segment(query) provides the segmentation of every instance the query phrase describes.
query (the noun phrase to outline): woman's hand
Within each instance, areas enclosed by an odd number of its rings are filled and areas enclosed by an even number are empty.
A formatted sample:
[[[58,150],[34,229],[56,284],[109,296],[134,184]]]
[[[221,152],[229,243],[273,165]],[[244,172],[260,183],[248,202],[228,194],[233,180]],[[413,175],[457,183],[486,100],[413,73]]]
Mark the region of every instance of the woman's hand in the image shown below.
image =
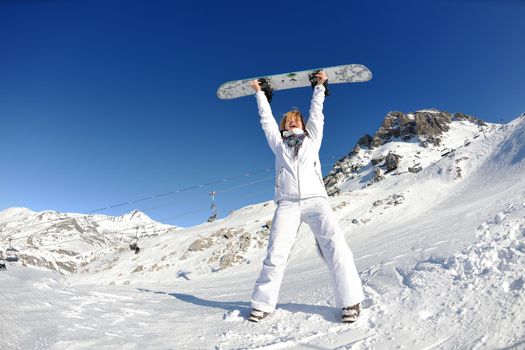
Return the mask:
[[[322,85],[328,80],[327,76],[325,72],[321,70],[316,76],[317,78],[317,85]]]
[[[256,92],[261,91],[261,89],[260,84],[258,80],[252,80],[251,82],[250,80],[250,85]]]

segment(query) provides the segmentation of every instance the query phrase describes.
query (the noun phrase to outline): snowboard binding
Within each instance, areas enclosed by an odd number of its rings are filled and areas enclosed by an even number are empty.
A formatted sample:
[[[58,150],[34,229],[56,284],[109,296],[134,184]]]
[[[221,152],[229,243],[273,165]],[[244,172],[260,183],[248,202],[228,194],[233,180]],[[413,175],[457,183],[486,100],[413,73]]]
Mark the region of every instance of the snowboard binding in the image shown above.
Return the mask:
[[[318,83],[317,77],[317,74],[322,70],[317,70],[309,74],[309,80],[313,90]],[[326,80],[323,84],[323,85],[325,88],[325,96],[329,96],[330,94],[330,92],[328,88],[328,80]]]
[[[273,96],[273,90],[268,79],[264,78],[259,78],[258,81],[262,91],[264,92],[267,99],[269,103],[271,103]]]

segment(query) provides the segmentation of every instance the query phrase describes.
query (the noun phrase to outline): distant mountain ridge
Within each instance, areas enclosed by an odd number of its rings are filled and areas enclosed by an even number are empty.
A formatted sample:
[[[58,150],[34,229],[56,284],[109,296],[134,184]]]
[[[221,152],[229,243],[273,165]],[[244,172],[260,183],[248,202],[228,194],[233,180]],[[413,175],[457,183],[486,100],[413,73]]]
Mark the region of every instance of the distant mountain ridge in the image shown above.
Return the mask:
[[[7,248],[10,238],[13,248],[22,247],[18,254],[21,264],[44,268],[66,274],[75,272],[78,268],[103,255],[108,254],[120,249],[129,249],[128,244],[146,237],[152,237],[177,231],[178,227],[167,225],[154,221],[141,211],[135,210],[122,216],[92,215],[69,213],[62,213],[48,210],[40,212],[34,212],[27,208],[10,208],[0,212],[0,242],[2,242],[0,253]]]

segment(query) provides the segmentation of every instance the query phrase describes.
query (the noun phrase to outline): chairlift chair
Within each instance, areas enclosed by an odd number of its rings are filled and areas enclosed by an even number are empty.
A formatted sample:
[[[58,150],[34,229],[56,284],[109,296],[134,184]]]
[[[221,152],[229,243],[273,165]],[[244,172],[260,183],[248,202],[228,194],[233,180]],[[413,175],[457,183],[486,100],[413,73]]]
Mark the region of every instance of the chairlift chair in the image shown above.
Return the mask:
[[[214,213],[209,217],[207,221],[209,222],[213,222],[215,221],[217,217],[217,213],[216,212]]]
[[[11,247],[6,249],[6,258],[5,260],[9,262],[18,262],[19,260],[18,255],[15,253],[19,252],[14,248]]]
[[[140,247],[138,245],[138,240],[137,238],[134,242],[130,243],[129,248],[130,246],[130,250],[134,250],[136,255],[137,254],[140,252]]]
[[[209,222],[213,222],[216,220],[217,216],[217,207],[215,204],[215,196],[217,193],[216,191],[212,191],[208,194],[211,196],[211,204],[210,209],[211,207],[212,213],[210,217],[209,217],[207,221]]]

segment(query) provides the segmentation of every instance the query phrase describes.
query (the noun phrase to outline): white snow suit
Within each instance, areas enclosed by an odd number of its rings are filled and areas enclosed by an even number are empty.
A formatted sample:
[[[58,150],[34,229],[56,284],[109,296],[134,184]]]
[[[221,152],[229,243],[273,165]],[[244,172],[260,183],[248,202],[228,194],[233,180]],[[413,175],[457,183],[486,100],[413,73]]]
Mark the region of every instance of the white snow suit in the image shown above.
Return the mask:
[[[305,127],[308,134],[300,148],[296,158],[293,154],[293,149],[283,142],[280,131],[269,104],[263,92],[257,92],[256,96],[261,124],[271,149],[276,157],[275,166],[276,170],[275,201],[278,205],[273,218],[266,257],[260,274],[251,297],[252,307],[265,312],[272,312],[276,307],[279,291],[289,254],[295,242],[301,221],[307,222],[313,232],[320,251],[328,266],[333,287],[337,306],[341,308],[359,303],[364,299],[362,285],[354,263],[352,253],[346,242],[341,228],[327,200],[327,195],[322,178],[319,156],[324,124],[323,107],[325,88],[321,85],[314,88],[308,121]]]

